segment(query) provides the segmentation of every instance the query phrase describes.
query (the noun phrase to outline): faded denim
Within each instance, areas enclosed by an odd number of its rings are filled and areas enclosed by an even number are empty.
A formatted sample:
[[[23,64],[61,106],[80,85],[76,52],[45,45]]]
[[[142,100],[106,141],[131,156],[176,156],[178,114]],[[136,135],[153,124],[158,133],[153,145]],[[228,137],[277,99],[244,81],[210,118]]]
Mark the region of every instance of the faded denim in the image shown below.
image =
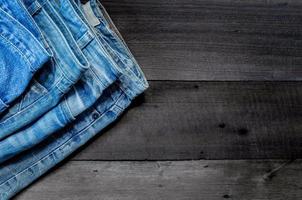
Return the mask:
[[[114,45],[110,46],[118,56],[120,51],[124,52],[132,59],[124,63],[124,67],[120,68],[125,72],[122,78],[123,81],[118,81],[105,90],[102,95],[95,104],[77,117],[76,121],[60,131],[53,134],[41,143],[30,150],[23,153],[13,159],[6,162],[0,165],[0,189],[1,199],[8,199],[40,177],[42,175],[52,168],[96,135],[109,124],[116,120],[117,117],[128,107],[133,99],[144,91],[148,86],[148,84],[138,65],[128,65],[128,63],[136,63],[132,55],[125,46],[122,40],[116,34],[112,35],[118,43],[117,47]]]
[[[130,62],[129,65],[138,65],[132,54],[125,43],[121,35],[116,27],[105,9],[99,1],[95,0],[88,1],[86,4],[81,4],[81,0],[74,0],[77,4],[82,11],[82,12],[86,14],[87,19],[91,21],[91,23],[94,27],[99,38],[102,42],[108,51],[115,60],[117,62]]]
[[[44,46],[48,46],[42,33],[39,28],[36,24],[31,16],[28,12],[21,0],[9,0],[11,1],[4,0],[0,0],[0,5],[1,9],[2,9],[9,14],[16,20],[21,24],[28,30],[29,30],[32,35],[33,33],[33,36],[43,43]]]
[[[34,74],[38,70],[49,60],[51,56],[37,38],[16,19],[7,12],[7,6],[10,3],[0,2],[0,52],[0,113],[7,109],[11,103],[23,93],[31,81]],[[24,8],[18,4],[14,5],[14,9],[18,11],[18,16],[21,18],[26,16]]]
[[[87,70],[79,81],[64,98],[60,104],[44,115],[36,122],[32,124],[27,128],[21,131],[16,133],[0,142],[0,163],[35,145],[43,140],[51,134],[60,129],[65,127],[69,123],[75,119],[75,117],[91,106],[101,95],[104,89],[113,83],[121,72],[107,53],[104,51],[102,46],[90,31],[88,26],[82,21],[67,0],[52,2],[62,15],[64,22],[61,19],[57,14],[52,5],[46,2],[43,6],[52,17],[52,18],[61,29],[66,24],[69,28],[75,23],[77,28],[71,28],[69,29],[74,37],[83,44],[83,37],[89,39],[83,47],[82,50],[90,63],[91,63],[91,67]],[[85,36],[90,35],[89,38]]]
[[[114,85],[105,90],[102,96],[95,105],[79,116],[75,123],[59,132],[57,132],[32,149],[5,163],[0,166],[0,199],[5,200],[12,197],[21,190],[29,185],[63,160],[86,143],[95,136],[99,134],[107,126],[116,120],[121,113],[128,107],[132,99],[123,91],[132,91],[131,87],[125,88],[125,85]],[[137,92],[141,89],[136,88],[132,88]]]
[[[41,30],[46,39],[49,44],[48,48],[52,51],[54,56],[37,74],[25,94],[20,98],[5,112],[0,117],[0,139],[3,139],[16,131],[32,122],[57,105],[65,93],[69,91],[71,87],[78,81],[83,72],[89,68],[89,64],[86,58],[82,53],[70,32],[62,27],[58,27],[57,25],[48,14],[45,8],[35,1],[34,3],[27,1],[26,5],[35,22]]]

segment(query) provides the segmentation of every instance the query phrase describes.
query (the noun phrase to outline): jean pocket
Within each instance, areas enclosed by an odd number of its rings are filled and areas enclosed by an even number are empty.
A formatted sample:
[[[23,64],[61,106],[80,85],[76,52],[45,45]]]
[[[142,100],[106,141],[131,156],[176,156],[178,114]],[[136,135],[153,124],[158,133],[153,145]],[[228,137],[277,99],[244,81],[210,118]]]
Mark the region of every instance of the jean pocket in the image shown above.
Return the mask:
[[[22,96],[18,98],[8,110],[0,116],[0,122],[2,122],[12,117],[18,113],[28,108],[29,107],[41,98],[46,94],[48,93],[48,90],[42,85],[37,81],[34,79],[33,79],[30,84],[29,86]]]

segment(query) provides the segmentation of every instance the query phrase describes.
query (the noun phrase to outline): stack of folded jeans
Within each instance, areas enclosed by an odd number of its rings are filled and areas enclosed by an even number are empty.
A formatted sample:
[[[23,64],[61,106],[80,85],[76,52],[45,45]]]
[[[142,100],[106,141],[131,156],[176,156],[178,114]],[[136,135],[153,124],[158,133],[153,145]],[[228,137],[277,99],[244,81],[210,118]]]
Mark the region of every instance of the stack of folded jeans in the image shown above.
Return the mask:
[[[0,0],[0,74],[0,199],[8,199],[27,186],[84,144],[117,118],[130,104],[133,99],[147,89],[148,85],[143,73],[127,46],[100,2],[93,0],[84,3],[78,0]]]

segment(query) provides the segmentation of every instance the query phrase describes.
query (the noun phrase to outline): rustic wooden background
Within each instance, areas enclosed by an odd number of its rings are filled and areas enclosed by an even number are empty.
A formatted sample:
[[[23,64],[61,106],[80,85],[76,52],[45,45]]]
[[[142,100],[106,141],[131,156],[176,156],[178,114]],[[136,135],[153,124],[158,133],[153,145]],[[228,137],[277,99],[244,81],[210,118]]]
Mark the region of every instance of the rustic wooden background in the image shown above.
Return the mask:
[[[150,88],[124,116],[117,123],[106,130],[104,135],[95,139],[67,161],[17,196],[18,200],[50,200],[54,199],[75,200],[118,200],[176,200],[257,199],[261,200],[276,199],[302,199],[302,161],[298,160],[302,155],[302,0],[130,0],[103,0],[104,5],[142,67],[150,83]]]

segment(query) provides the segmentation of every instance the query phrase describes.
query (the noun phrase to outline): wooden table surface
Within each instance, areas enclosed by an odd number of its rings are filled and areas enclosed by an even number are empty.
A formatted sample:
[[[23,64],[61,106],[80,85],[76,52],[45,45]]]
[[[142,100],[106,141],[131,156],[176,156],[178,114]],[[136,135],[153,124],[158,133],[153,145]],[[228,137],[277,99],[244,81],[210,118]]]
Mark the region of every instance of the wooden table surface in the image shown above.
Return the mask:
[[[124,114],[120,120],[62,164],[17,196],[17,200],[102,200],[185,200],[248,199],[271,200],[302,199],[302,151],[302,0],[296,0],[144,0],[104,0],[102,2],[140,64],[150,83],[150,89]]]

